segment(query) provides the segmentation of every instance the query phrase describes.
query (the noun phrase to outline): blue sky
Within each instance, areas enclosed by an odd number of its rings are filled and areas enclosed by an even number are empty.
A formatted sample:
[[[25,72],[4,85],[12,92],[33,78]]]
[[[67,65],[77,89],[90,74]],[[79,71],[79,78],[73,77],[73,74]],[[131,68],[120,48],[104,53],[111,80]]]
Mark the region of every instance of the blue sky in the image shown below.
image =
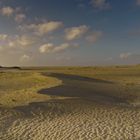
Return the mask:
[[[140,61],[140,13],[140,0],[67,0],[4,0],[0,0],[0,65],[30,65],[34,66],[55,65],[59,66],[68,65],[80,65],[84,66],[91,65],[108,65],[131,64],[138,64]]]

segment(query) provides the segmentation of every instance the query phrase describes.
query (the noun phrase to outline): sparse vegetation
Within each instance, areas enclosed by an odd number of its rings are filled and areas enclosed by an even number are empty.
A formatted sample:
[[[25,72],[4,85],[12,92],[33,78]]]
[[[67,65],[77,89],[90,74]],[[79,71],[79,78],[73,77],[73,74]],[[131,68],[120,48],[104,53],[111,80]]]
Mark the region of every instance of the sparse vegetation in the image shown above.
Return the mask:
[[[140,66],[138,65],[134,66],[118,66],[100,67],[52,67],[44,68],[42,69],[48,72],[59,73],[61,73],[75,75],[77,75],[91,78],[95,78],[100,80],[104,80],[114,82],[115,86],[119,88],[120,92],[121,93],[118,93],[114,91],[111,92],[113,93],[107,93],[115,96],[119,96],[123,98],[127,98],[128,100],[128,102],[139,102],[140,94]]]
[[[53,96],[37,94],[37,93],[40,89],[47,88],[61,84],[61,81],[55,78],[51,77],[46,77],[42,75],[41,76],[41,72],[54,73],[61,73],[65,74],[76,75],[102,80],[110,81],[114,83],[116,87],[118,87],[121,92],[116,93],[118,92],[113,91],[108,93],[110,95],[128,98],[129,100],[133,101],[138,99],[140,90],[140,66],[138,65],[136,66],[122,66],[100,67],[48,67],[26,68],[21,68],[24,69],[20,71],[8,72],[10,71],[4,72],[4,71],[0,73],[0,106],[8,107],[12,107],[16,106],[25,105],[32,102],[36,102],[43,101],[47,99],[53,98]],[[102,84],[100,87],[104,87],[105,88]]]
[[[56,78],[47,77],[43,76],[39,73],[35,72],[22,72],[17,71],[13,72],[1,72],[0,75],[0,106],[3,107],[13,107],[18,106],[25,105],[32,102],[37,102],[47,100],[51,98],[48,96],[37,94],[37,91],[41,89],[41,88],[52,87],[61,84],[61,81],[56,79]]]
[[[116,67],[54,67],[22,68],[22,70],[1,70],[0,75],[0,139],[10,139],[14,140],[19,139],[33,139],[37,140],[48,139],[68,139],[69,137],[72,139],[77,139],[81,138],[88,139],[100,138],[107,139],[135,139],[134,133],[139,139],[139,121],[140,115],[138,105],[139,107],[140,95],[140,66],[130,66]]]

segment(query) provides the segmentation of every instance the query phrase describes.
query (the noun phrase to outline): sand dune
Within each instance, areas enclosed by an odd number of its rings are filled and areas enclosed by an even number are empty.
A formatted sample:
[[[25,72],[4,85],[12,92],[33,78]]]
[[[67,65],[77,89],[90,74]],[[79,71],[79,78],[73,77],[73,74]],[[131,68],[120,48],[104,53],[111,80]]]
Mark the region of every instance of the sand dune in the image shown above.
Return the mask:
[[[74,100],[53,101],[46,103],[39,103],[31,104],[25,107],[16,108],[13,110],[1,110],[0,119],[0,139],[3,140],[28,140],[26,139],[35,140],[82,140],[137,140],[139,139],[140,127],[139,129],[140,123],[140,114],[139,109],[126,107],[103,105],[96,103],[76,99]]]
[[[46,102],[32,103],[26,106],[9,109],[0,108],[0,140],[140,140],[140,111],[139,107],[135,107],[130,104],[127,104],[124,99],[122,100],[114,96],[110,96],[110,94],[99,94],[103,91],[101,89],[97,91],[95,88],[89,88],[88,85],[91,87],[89,79],[85,80],[84,78],[84,83],[82,83],[83,79],[78,79],[74,78],[67,81],[67,77],[63,77],[63,83],[62,87],[51,88],[38,92],[43,94],[47,93],[55,97],[54,99]],[[112,83],[107,83],[104,81],[99,81],[95,80],[95,84],[92,80],[92,84],[94,84],[97,86],[100,83],[108,84],[104,87],[108,86],[107,91],[117,91],[118,87],[117,89],[111,88],[108,87],[113,86]],[[57,100],[57,96],[62,96],[67,98]],[[88,89],[84,88],[85,81],[88,82],[86,86]],[[83,92],[87,90],[87,95]],[[74,84],[72,88],[72,83]],[[90,93],[92,90],[92,94]]]

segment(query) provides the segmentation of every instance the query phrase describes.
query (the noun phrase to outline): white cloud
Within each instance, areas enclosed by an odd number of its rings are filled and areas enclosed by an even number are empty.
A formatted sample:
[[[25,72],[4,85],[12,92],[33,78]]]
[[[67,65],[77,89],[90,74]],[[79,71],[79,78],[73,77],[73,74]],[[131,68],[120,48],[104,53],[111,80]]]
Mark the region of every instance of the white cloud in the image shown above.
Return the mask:
[[[86,40],[90,42],[93,42],[94,43],[100,39],[103,34],[104,33],[100,31],[96,31],[86,37]]]
[[[53,50],[54,46],[52,43],[49,43],[45,44],[41,46],[40,47],[39,49],[40,53],[49,53]]]
[[[54,52],[59,52],[67,50],[66,49],[71,47],[71,45],[67,43],[65,43],[61,44],[61,45],[54,48],[53,51]]]
[[[3,41],[7,39],[8,37],[8,35],[4,34],[0,34],[0,41]]]
[[[20,35],[10,35],[12,36],[8,35],[0,35],[0,52],[3,52],[9,54],[22,54],[25,50],[28,51],[30,47],[32,47],[36,40],[36,39],[33,38],[29,36],[24,35],[18,36]]]
[[[18,29],[21,29],[23,31],[29,31],[27,30],[32,31],[34,32],[34,33],[38,35],[42,35],[46,34],[51,33],[56,30],[60,28],[61,26],[62,28],[63,23],[58,21],[49,21],[51,22],[47,22],[36,24],[32,24],[18,27],[20,28]]]
[[[22,22],[26,17],[26,16],[22,11],[20,7],[13,8],[9,6],[5,6],[7,7],[2,7],[0,10],[0,14],[4,16],[11,17],[17,22]]]
[[[140,62],[140,54],[136,53],[127,52],[125,53],[121,53],[120,56],[121,59],[126,60],[137,62]]]
[[[8,6],[6,7],[4,7],[0,10],[2,15],[5,16],[9,16],[13,15],[13,14],[15,11],[12,7]]]
[[[24,14],[17,14],[15,17],[15,21],[18,22],[22,22],[26,17],[26,15]]]
[[[3,51],[4,48],[1,46],[0,47],[0,52]]]
[[[81,37],[83,35],[88,31],[89,27],[86,26],[86,25],[82,25],[78,27],[75,27],[69,28],[65,30],[65,35],[66,33],[65,38],[68,40],[72,40],[77,39]]]
[[[12,36],[4,34],[0,34],[0,42],[1,40],[5,47],[6,45],[7,49],[9,47],[10,48],[14,48],[19,47],[17,48],[23,47],[27,47],[31,46],[35,43],[36,39],[30,36],[26,35],[20,35],[22,36],[16,35],[12,35]]]
[[[20,36],[17,37],[17,42],[16,40],[17,44],[18,44],[24,47],[27,46],[29,46],[33,44],[35,40],[31,37],[24,35]]]
[[[7,43],[8,35],[6,34],[0,34],[0,51],[6,50],[4,49],[7,47]]]
[[[31,60],[31,57],[29,55],[23,54],[25,55],[21,56],[20,61],[22,62],[26,62]]]
[[[132,57],[132,53],[128,52],[126,53],[121,53],[120,56],[121,59],[128,59],[131,55]]]
[[[140,6],[140,0],[136,0],[136,4]]]
[[[64,43],[60,45],[56,46],[55,45],[51,43],[46,43],[48,44],[45,44],[41,46],[40,47],[39,49],[40,53],[56,53],[64,51],[68,49],[68,48],[75,47],[79,47],[77,46],[79,45],[75,44],[72,45],[68,43]]]
[[[91,3],[94,9],[95,8],[101,10],[110,9],[110,7],[111,7],[109,2],[106,1],[108,0],[91,0]]]

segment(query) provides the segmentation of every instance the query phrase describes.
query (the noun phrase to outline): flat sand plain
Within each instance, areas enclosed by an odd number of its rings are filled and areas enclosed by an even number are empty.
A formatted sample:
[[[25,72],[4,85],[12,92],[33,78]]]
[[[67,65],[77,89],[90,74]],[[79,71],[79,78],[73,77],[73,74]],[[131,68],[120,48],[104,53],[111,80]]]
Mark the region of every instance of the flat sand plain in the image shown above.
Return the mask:
[[[99,104],[95,102],[85,101],[76,99],[74,100],[54,101],[50,101],[46,103],[40,103],[30,104],[29,106],[23,107],[18,108],[10,110],[0,110],[0,139],[3,140],[140,140],[140,114],[139,109],[135,109],[127,107]]]
[[[7,107],[0,107],[0,140],[140,140],[140,109],[139,104],[134,103],[135,100],[129,100],[128,96],[125,96],[126,93],[122,96],[123,92],[127,92],[124,87],[124,89],[118,84],[116,84],[112,81],[108,81],[104,80],[64,74],[58,74],[54,73],[49,75],[50,76],[57,78],[63,82],[62,85],[57,85],[54,87],[40,89],[38,92],[39,95],[44,96],[50,97],[49,99],[41,102],[32,103],[22,106],[16,106],[11,108]],[[48,75],[46,72],[44,76]]]

